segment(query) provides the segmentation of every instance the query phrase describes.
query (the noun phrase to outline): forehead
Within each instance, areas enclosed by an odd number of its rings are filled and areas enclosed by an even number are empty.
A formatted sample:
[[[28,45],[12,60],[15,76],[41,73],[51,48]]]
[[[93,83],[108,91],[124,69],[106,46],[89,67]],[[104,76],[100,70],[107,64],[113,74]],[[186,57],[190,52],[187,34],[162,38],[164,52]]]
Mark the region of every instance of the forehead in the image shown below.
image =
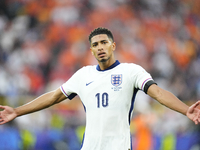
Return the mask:
[[[100,41],[105,40],[109,41],[110,40],[106,34],[98,34],[100,35],[96,35],[91,38],[91,43],[99,42]]]

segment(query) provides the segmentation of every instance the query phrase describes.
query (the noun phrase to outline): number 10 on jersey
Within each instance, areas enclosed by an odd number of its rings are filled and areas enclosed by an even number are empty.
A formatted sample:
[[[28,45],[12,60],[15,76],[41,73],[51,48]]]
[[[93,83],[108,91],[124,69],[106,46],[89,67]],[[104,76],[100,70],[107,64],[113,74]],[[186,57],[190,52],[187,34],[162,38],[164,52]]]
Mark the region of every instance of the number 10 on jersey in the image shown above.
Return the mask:
[[[94,96],[97,98],[97,108],[100,108],[102,106],[103,107],[107,107],[108,105],[108,92],[107,94],[106,92],[102,94],[98,93]]]

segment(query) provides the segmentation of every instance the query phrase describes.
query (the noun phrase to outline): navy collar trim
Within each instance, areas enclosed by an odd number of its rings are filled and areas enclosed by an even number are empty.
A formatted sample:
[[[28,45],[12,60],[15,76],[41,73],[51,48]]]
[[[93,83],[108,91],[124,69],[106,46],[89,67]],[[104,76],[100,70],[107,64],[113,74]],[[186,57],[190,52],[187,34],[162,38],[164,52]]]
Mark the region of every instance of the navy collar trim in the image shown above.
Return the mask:
[[[111,65],[111,66],[104,70],[101,70],[99,65],[96,66],[96,69],[99,71],[103,71],[101,72],[106,71],[112,69],[120,64],[120,63],[117,59],[114,64]]]

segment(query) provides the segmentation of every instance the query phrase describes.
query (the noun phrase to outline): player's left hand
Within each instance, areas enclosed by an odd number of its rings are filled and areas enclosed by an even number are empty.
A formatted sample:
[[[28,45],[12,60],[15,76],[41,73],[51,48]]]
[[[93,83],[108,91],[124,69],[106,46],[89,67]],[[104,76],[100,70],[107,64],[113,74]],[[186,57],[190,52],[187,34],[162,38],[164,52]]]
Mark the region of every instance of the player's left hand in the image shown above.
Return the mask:
[[[198,101],[194,104],[189,107],[189,109],[188,109],[186,114],[188,118],[192,120],[196,125],[200,123],[200,109],[196,108],[199,106],[200,106],[200,100]]]

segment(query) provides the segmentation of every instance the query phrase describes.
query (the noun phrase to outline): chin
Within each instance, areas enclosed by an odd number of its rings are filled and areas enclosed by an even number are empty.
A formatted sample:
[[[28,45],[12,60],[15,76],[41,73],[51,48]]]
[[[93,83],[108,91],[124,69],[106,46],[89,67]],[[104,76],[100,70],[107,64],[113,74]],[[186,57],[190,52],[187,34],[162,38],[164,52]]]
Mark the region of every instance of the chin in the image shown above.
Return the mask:
[[[102,59],[97,60],[100,62],[105,62],[109,60],[109,59],[102,58]]]
[[[99,62],[107,62],[110,58],[111,57],[107,58],[98,59]]]
[[[102,59],[100,60],[98,61],[100,62],[105,62],[109,59]]]

